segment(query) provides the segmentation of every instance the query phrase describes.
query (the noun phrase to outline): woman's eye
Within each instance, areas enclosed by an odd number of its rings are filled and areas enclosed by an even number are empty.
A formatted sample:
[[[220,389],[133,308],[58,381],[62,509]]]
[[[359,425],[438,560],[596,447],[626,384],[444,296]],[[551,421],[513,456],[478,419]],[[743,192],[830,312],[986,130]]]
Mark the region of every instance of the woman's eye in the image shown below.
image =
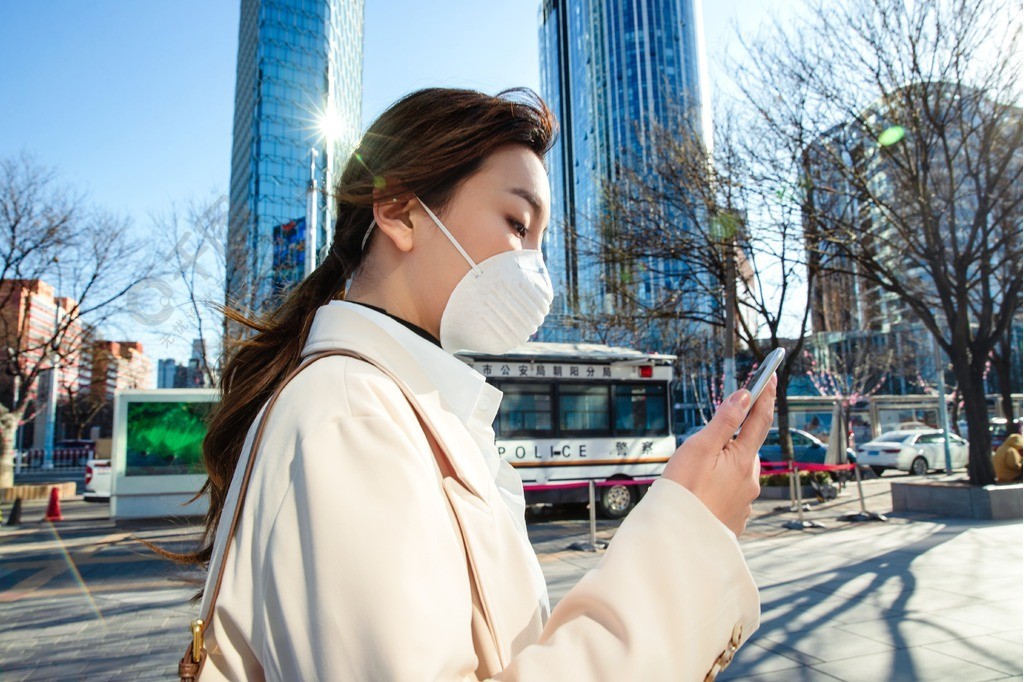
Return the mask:
[[[510,225],[514,230],[521,238],[525,238],[528,231],[525,225],[521,222],[515,219],[509,218],[508,221]]]

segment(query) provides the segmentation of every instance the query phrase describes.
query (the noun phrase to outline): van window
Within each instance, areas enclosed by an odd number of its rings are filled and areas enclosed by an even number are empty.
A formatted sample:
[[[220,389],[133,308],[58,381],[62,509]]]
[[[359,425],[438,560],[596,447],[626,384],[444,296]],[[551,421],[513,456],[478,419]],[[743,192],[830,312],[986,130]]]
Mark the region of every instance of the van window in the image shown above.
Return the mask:
[[[609,391],[607,385],[561,384],[559,388],[559,421],[560,431],[564,434],[599,436],[611,436],[609,413]]]
[[[615,429],[617,435],[652,436],[668,436],[666,387],[662,384],[621,384],[614,386]]]
[[[552,384],[538,383],[519,383],[507,382],[500,387],[504,394],[497,417],[495,431],[503,437],[550,436],[554,434]]]

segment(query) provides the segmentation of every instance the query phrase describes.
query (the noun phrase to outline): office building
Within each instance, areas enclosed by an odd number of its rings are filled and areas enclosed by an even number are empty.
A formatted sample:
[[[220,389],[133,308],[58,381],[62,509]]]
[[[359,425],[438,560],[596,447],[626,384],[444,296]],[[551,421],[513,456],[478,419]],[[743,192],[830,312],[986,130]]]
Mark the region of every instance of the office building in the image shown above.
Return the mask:
[[[176,389],[181,388],[209,388],[213,386],[213,381],[205,368],[205,363],[213,361],[205,356],[205,345],[202,339],[194,339],[192,345],[192,354],[187,363],[179,364],[176,360],[168,358],[159,361],[158,378],[158,388]]]
[[[986,256],[987,241],[1020,233],[1020,210],[1002,211],[1002,202],[1019,201],[1024,154],[1018,144],[1003,148],[1014,136],[999,129],[1020,130],[1021,107],[994,102],[981,91],[940,81],[904,87],[865,108],[855,117],[826,131],[803,152],[809,190],[803,207],[807,266],[817,273],[810,292],[813,332],[885,331],[916,322],[916,316],[896,294],[882,286],[849,257],[836,235],[855,234],[859,245],[870,246],[871,259],[898,276],[904,287],[939,310],[941,306],[933,277],[940,268],[930,262],[932,249],[954,269],[954,256],[973,269],[991,259],[985,269],[994,278],[1000,275],[1001,248]],[[925,131],[908,135],[899,122],[911,125],[904,108],[924,109],[926,104],[944,124],[921,124]],[[928,187],[931,204],[925,212],[919,207],[918,181]],[[928,234],[940,234],[945,241],[930,245],[925,240]],[[981,205],[978,187],[988,187],[987,205]],[[989,179],[1001,177],[1008,185],[1004,187]],[[1020,278],[1003,278],[1019,286]],[[905,158],[914,158],[916,165],[908,166]],[[999,288],[996,278],[985,284]],[[925,227],[926,214],[933,222]]]
[[[308,253],[321,251],[333,232],[332,206],[322,190],[331,188],[358,136],[361,125],[361,84],[363,32],[363,0],[241,0],[229,206],[227,265],[227,301],[257,311],[264,310],[304,275]],[[320,191],[310,202],[311,179]]]
[[[178,366],[177,362],[172,358],[165,358],[158,361],[157,389],[166,389],[177,388],[176,381]]]
[[[573,318],[606,311],[613,304],[602,279],[615,274],[603,272],[597,256],[609,229],[601,224],[605,213],[604,188],[616,180],[623,164],[644,163],[653,131],[684,118],[692,132],[710,139],[700,0],[543,0],[540,10],[541,93],[561,123],[561,134],[548,157],[553,211],[550,228],[543,246],[556,293],[551,315],[539,335],[543,341],[580,341]],[[636,295],[643,303],[663,299],[667,291],[679,291],[693,274],[681,263],[657,259],[642,266],[643,275],[636,280]],[[695,294],[685,304],[701,308],[718,305]],[[667,210],[668,219],[686,221]]]

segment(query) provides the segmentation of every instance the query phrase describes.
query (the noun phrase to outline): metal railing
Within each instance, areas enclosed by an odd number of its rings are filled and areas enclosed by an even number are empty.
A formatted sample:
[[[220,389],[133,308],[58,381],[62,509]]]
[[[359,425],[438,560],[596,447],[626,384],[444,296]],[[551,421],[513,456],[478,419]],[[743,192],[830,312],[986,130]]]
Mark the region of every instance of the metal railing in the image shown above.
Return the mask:
[[[79,447],[77,448],[53,448],[52,460],[47,460],[45,449],[40,448],[16,451],[14,459],[15,472],[19,473],[52,470],[66,471],[71,470],[83,470],[87,461],[95,456],[95,449]]]

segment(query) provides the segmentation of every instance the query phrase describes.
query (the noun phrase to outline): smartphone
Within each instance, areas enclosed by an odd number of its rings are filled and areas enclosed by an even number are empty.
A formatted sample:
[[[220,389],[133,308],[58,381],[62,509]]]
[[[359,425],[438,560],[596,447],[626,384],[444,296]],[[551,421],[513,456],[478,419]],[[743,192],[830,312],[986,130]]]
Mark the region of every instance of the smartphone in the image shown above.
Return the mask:
[[[744,387],[751,393],[750,410],[756,402],[774,373],[782,362],[786,353],[784,348],[777,348],[768,354],[748,382]]]

